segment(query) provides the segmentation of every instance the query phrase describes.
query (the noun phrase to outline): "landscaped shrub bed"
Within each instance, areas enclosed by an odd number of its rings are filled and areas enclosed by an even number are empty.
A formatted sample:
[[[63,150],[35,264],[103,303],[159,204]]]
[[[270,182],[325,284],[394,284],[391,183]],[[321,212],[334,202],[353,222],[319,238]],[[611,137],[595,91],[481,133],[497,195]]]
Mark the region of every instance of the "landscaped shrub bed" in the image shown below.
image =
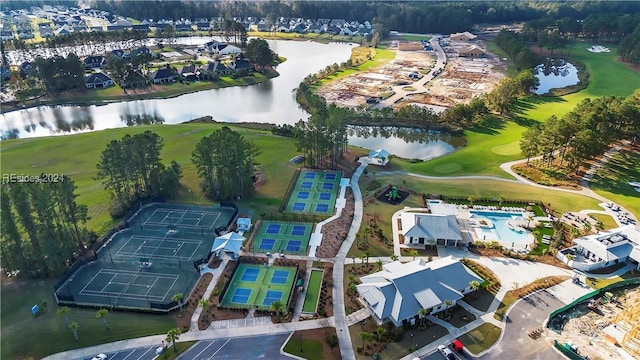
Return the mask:
[[[522,287],[517,288],[513,290],[507,291],[499,307],[495,312],[494,317],[499,320],[503,320],[506,313],[510,306],[518,300],[534,292],[552,287],[569,279],[569,276],[550,276],[548,277],[538,279],[531,283]]]
[[[484,280],[481,286],[491,293],[495,295],[499,290],[501,286],[500,282],[495,274],[490,270],[482,265],[471,260],[466,258],[462,259],[462,263],[473,271],[478,275]]]

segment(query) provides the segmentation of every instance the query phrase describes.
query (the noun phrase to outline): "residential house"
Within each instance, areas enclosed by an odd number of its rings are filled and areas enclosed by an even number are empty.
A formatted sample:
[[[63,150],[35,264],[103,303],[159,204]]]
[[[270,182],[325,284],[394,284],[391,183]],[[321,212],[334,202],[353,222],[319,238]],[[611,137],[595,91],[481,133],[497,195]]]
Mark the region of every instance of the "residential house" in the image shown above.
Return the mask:
[[[23,31],[18,30],[18,39],[22,40],[33,39],[34,37],[34,35],[32,31],[31,30],[27,30]]]
[[[340,33],[341,29],[341,28],[331,25],[330,25],[326,27],[325,33],[332,35],[337,35]]]
[[[143,31],[148,32],[150,31],[150,27],[148,22],[147,24],[138,24],[132,25],[132,30],[137,31]]]
[[[235,46],[229,44],[225,42],[221,42],[214,40],[205,44],[206,47],[211,54],[220,55],[228,55],[237,54],[241,53],[241,49]]]
[[[126,88],[136,88],[148,86],[149,80],[137,70],[132,70],[127,72],[123,78],[122,82],[121,87]]]
[[[358,28],[350,26],[346,26],[346,27],[341,28],[339,34],[340,32],[340,35],[352,36],[356,34],[358,32]]]
[[[85,80],[85,84],[87,89],[93,89],[106,88],[114,85],[114,81],[108,76],[101,72],[97,72],[99,73],[94,73],[86,76]]]
[[[282,24],[278,26],[277,25],[276,31],[279,32],[283,32],[287,33],[291,31],[291,29],[289,25]]]
[[[340,28],[342,28],[346,23],[347,22],[343,19],[332,19],[329,25],[334,26]]]
[[[0,66],[0,79],[3,81],[8,81],[10,78],[10,71],[7,67],[3,66]]]
[[[123,59],[129,57],[130,57],[124,50],[120,49],[115,49],[111,51],[110,50],[110,54],[116,57]]]
[[[409,245],[452,245],[456,246],[463,241],[459,226],[455,215],[431,214],[404,212],[400,214],[401,225],[398,230],[402,236],[404,244]]]
[[[146,46],[142,46],[142,47],[135,49],[131,51],[131,56],[132,58],[136,56],[141,55],[150,54],[150,51]]]
[[[102,56],[89,56],[84,59],[84,65],[86,69],[96,69],[101,68],[104,64],[106,59]]]
[[[104,30],[103,26],[93,26],[89,28],[89,31],[92,32],[100,32],[104,31]]]
[[[178,75],[171,70],[173,69],[162,68],[164,69],[159,69],[155,71],[150,74],[150,78],[154,84],[170,83],[178,81],[177,80]]]
[[[20,77],[24,79],[28,76],[30,75],[33,70],[33,66],[31,62],[25,61],[19,67],[19,69]]]
[[[468,293],[473,292],[472,281],[483,282],[481,278],[476,275],[458,260],[450,256],[426,263],[421,259],[404,264],[398,261],[383,265],[381,271],[361,277],[361,284],[356,287],[361,298],[379,324],[390,322],[397,327],[413,324],[421,317],[420,313],[421,309],[426,309],[430,314],[434,314],[454,305]]]
[[[169,23],[162,23],[158,22],[156,25],[156,29],[159,31],[164,31],[173,27],[173,24]]]
[[[314,33],[319,34],[324,32],[324,25],[312,24],[307,27],[307,32],[310,33]]]
[[[200,71],[194,64],[190,64],[185,66],[181,69],[180,74],[184,80],[189,81],[199,81],[200,79]]]
[[[387,165],[389,161],[390,155],[387,151],[383,149],[378,149],[380,150],[371,150],[368,156],[368,160],[369,164],[373,164],[381,166],[385,166]]]
[[[583,271],[591,271],[627,261],[635,266],[640,271],[640,228],[635,225],[626,225],[624,226],[615,228],[573,240],[576,245],[562,250],[558,252],[557,257],[572,268]]]
[[[181,32],[190,32],[194,31],[193,28],[194,27],[190,24],[183,24],[185,23],[176,25],[176,31]]]
[[[77,24],[72,26],[73,32],[86,32],[87,30],[87,28],[84,22],[83,23]]]
[[[67,25],[63,25],[63,26],[57,28],[54,32],[56,36],[60,36],[67,35],[73,32],[73,30],[71,26]]]
[[[224,75],[228,75],[232,73],[233,73],[233,69],[231,69],[218,60],[216,60],[213,62],[208,63],[207,68],[206,66],[206,71],[211,74],[216,74],[219,76]]]
[[[15,39],[14,33],[13,32],[11,28],[5,29],[3,28],[0,32],[0,39],[5,40],[11,40]]]
[[[235,71],[236,73],[242,70],[246,70],[253,71],[255,66],[243,57],[241,56],[236,56],[238,57],[234,57],[229,67]]]
[[[255,25],[255,31],[262,32],[267,32],[271,31],[271,26],[266,23],[267,22],[262,21]]]
[[[298,34],[306,33],[306,26],[301,23],[293,26],[290,31],[291,32],[300,33]]]
[[[472,46],[465,47],[458,50],[458,55],[462,57],[486,57],[486,52],[481,48],[476,45],[470,45]]]
[[[201,31],[207,31],[211,29],[211,21],[210,23],[209,19],[203,18],[199,18],[201,19],[196,19],[195,24],[196,22],[197,29]]]
[[[450,41],[465,42],[467,42],[473,40],[477,38],[477,36],[467,31],[464,32],[451,34],[449,37]]]

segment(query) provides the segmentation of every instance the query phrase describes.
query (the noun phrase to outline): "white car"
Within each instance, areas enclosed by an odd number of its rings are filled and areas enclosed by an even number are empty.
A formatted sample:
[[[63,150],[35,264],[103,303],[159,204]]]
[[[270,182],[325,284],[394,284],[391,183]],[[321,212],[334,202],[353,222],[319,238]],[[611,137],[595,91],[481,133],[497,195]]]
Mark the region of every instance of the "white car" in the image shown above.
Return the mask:
[[[92,360],[106,360],[108,359],[107,355],[106,355],[102,353],[99,354],[92,358]]]
[[[439,347],[438,345],[438,351],[448,360],[456,360],[456,356],[453,353],[448,347],[444,345],[440,345]]]

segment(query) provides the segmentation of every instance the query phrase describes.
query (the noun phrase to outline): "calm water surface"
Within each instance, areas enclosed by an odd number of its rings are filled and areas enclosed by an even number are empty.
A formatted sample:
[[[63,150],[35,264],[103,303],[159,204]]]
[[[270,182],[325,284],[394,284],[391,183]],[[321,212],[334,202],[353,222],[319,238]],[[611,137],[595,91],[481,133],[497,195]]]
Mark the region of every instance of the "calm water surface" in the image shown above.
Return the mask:
[[[0,129],[4,134],[12,130],[21,138],[39,137],[93,131],[128,126],[122,118],[155,114],[161,117],[166,124],[176,124],[207,115],[218,121],[229,122],[251,122],[281,124],[293,124],[299,120],[308,118],[309,114],[298,105],[295,99],[295,90],[304,77],[334,63],[341,63],[349,58],[353,46],[345,43],[323,44],[312,42],[268,40],[272,50],[288,59],[276,68],[281,75],[264,83],[248,86],[207,90],[167,99],[152,99],[117,102],[104,105],[78,105],[44,106],[5,113],[0,118]],[[350,144],[369,149],[383,148],[395,155],[405,158],[428,159],[449,153],[459,146],[460,140],[436,133],[419,132],[410,137],[387,130],[354,133],[350,137]],[[207,37],[177,38],[178,43],[189,45],[203,44],[212,38]]]
[[[535,91],[536,94],[545,94],[549,92],[549,90],[556,88],[561,88],[578,84],[579,81],[577,68],[573,65],[561,59],[553,59],[549,58],[544,64],[540,64],[535,68],[534,72],[540,83],[539,87]]]

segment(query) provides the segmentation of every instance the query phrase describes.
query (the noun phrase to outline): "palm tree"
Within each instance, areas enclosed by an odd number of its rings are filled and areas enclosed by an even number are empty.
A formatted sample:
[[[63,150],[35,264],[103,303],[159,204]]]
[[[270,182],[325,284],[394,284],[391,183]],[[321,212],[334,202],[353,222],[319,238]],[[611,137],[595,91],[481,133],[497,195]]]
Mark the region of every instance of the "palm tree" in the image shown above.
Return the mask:
[[[470,196],[466,199],[469,201],[471,207],[473,207],[473,204],[475,200],[475,197],[474,196]]]
[[[106,330],[108,330],[109,329],[106,317],[108,313],[108,310],[104,308],[100,309],[99,309],[96,314],[96,318],[101,319],[102,319]]]
[[[499,202],[498,208],[502,208],[502,204],[504,201],[505,200],[503,196],[499,196],[498,198],[498,202]]]
[[[364,349],[365,344],[365,340],[367,340],[368,336],[369,333],[365,332],[361,332],[359,335],[359,336],[362,340],[362,348]]]
[[[360,261],[361,259],[361,264],[364,264],[366,256],[365,254],[361,254],[359,257]]]
[[[59,316],[63,316],[66,324],[69,326],[69,322],[68,315],[70,312],[70,308],[67,306],[66,306],[59,308],[57,311],[57,315]]]
[[[183,306],[182,301],[183,297],[183,293],[176,293],[172,298],[172,300],[178,302],[181,313],[183,310]]]
[[[209,300],[204,298],[203,298],[198,301],[198,305],[202,308],[202,312],[204,313],[204,317],[207,318],[207,310],[210,304]]]
[[[284,306],[280,301],[274,301],[271,305],[271,309],[276,312],[277,317],[280,318],[282,310],[283,310]]]
[[[447,300],[444,301],[444,302],[446,309],[446,314],[448,315],[450,311],[450,307],[453,303],[452,301],[447,299]]]
[[[425,308],[421,308],[419,311],[420,319],[422,325],[423,325],[425,317],[431,312]]]
[[[384,328],[379,326],[376,329],[377,338],[380,343],[381,340],[381,336],[384,334],[385,330]]]
[[[352,256],[353,265],[355,266],[356,258],[355,256]]]
[[[78,336],[77,331],[79,327],[79,324],[76,322],[71,322],[68,326],[71,331],[72,331],[77,342],[79,340]]]
[[[376,262],[376,266],[379,272],[380,270],[381,272],[383,264],[381,260],[379,258]]]
[[[590,232],[592,228],[591,224],[587,222],[583,224],[583,227],[585,234]]]
[[[367,266],[369,264],[369,260],[370,254],[368,252],[364,252],[366,253],[364,254],[365,256]]]
[[[174,351],[175,352],[177,352],[176,344],[176,340],[178,340],[180,336],[180,329],[178,328],[173,328],[168,331],[166,338],[166,342],[172,343]]]
[[[580,230],[576,227],[573,227],[572,225],[570,232],[571,230],[571,233],[573,237],[573,238],[577,238],[580,234]]]
[[[599,231],[605,230],[604,229],[605,227],[603,222],[601,221],[597,221],[596,225],[596,229]]]
[[[473,292],[477,291],[480,287],[481,283],[475,280],[472,281],[471,280],[469,284]]]
[[[419,254],[418,251],[414,249],[409,252],[409,256],[412,256],[413,258],[414,261],[415,259]]]
[[[393,261],[397,261],[399,259],[398,255],[392,254],[391,256],[391,260]]]
[[[370,342],[371,344],[372,345],[373,345],[373,341],[375,341],[376,337],[377,336],[373,333],[366,333],[366,340]]]

